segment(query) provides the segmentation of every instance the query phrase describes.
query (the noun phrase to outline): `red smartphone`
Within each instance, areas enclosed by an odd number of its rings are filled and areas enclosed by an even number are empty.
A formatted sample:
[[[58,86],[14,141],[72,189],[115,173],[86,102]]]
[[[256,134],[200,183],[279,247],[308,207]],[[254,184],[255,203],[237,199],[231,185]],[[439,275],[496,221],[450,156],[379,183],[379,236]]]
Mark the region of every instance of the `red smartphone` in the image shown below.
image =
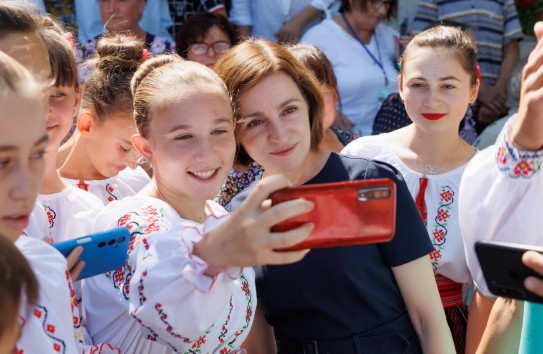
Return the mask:
[[[394,237],[396,212],[396,184],[390,179],[371,179],[367,180],[361,180],[309,185],[284,189],[271,193],[270,198],[273,205],[289,200],[303,198],[314,203],[314,208],[309,213],[298,215],[272,227],[272,232],[284,232],[298,227],[308,222],[312,222],[315,226],[311,235],[301,243],[279,250],[286,251],[313,248],[320,248],[384,242],[390,241]]]

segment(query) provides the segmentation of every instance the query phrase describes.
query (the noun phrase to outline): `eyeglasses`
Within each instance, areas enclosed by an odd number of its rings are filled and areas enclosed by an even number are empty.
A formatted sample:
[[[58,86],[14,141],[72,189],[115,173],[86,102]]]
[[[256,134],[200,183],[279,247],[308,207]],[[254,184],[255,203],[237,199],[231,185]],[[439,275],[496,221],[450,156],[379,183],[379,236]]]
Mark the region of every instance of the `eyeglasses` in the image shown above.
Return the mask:
[[[210,47],[211,47],[216,54],[222,54],[226,53],[228,49],[230,49],[232,45],[228,42],[224,41],[217,41],[210,45],[209,45],[205,43],[194,43],[190,45],[190,49],[194,55],[205,55],[208,51]]]
[[[390,9],[392,5],[392,1],[390,0],[369,0],[370,5],[372,9],[379,9],[383,6],[384,6],[388,9]]]

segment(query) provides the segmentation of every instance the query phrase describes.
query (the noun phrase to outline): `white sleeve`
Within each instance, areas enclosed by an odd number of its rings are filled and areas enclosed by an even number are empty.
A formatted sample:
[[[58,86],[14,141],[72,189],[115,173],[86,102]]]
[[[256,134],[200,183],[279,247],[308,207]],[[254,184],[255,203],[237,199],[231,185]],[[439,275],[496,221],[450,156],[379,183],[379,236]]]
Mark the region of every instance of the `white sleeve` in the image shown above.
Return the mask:
[[[130,282],[130,313],[137,321],[161,342],[165,342],[177,348],[183,348],[187,342],[193,342],[206,333],[227,312],[235,285],[234,280],[238,279],[242,272],[242,268],[227,269],[212,278],[202,273],[209,267],[207,263],[192,254],[193,244],[198,241],[211,229],[215,228],[225,218],[208,217],[203,226],[197,227],[190,223],[175,225],[171,229],[145,234],[146,226],[141,224],[137,231],[143,233],[129,256],[132,260],[132,278]],[[155,227],[160,223],[154,223]]]
[[[84,43],[92,39],[103,32],[103,24],[101,18],[98,1],[80,0],[74,0],[76,12],[76,16],[78,27],[78,43]]]
[[[538,214],[543,207],[543,199],[540,194],[543,189],[543,175],[541,171],[543,155],[543,150],[532,152],[525,152],[515,149],[508,139],[512,124],[511,119],[503,129],[496,144],[484,150],[475,156],[467,167],[462,177],[460,189],[459,215],[461,229],[465,245],[467,261],[476,284],[485,296],[491,296],[485,283],[474,249],[475,242],[482,240],[492,240],[533,245],[543,245],[543,219]]]
[[[232,0],[232,4],[230,12],[230,21],[234,24],[240,26],[253,26],[252,13],[252,8],[250,0]]]
[[[167,0],[148,0],[145,5],[145,7],[139,24],[145,31],[160,37],[164,38],[170,42],[174,42],[173,38],[168,30],[173,24]]]

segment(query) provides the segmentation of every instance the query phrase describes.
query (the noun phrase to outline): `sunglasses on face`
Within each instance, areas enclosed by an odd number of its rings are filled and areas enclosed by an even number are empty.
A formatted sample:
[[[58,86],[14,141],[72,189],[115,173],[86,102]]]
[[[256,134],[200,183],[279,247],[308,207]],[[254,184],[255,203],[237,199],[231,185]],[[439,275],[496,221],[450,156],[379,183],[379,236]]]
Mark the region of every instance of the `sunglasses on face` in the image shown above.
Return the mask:
[[[224,41],[218,41],[209,45],[205,43],[195,43],[191,44],[189,48],[190,48],[191,52],[196,55],[203,55],[207,53],[210,47],[211,48],[212,48],[215,53],[218,54],[222,54],[226,53],[228,49],[230,49],[232,45],[228,42]]]

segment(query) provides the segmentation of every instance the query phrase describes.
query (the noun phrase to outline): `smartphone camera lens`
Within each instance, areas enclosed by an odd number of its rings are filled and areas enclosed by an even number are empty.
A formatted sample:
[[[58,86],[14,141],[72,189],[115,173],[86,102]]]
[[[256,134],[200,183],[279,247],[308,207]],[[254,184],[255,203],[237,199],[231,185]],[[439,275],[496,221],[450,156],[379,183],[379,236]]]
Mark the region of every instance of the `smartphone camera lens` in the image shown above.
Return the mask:
[[[115,244],[116,240],[115,242],[115,239],[111,239],[108,241],[108,245],[111,245]]]
[[[124,242],[126,238],[123,236],[121,237],[117,240],[120,244],[121,243]]]
[[[106,244],[106,242],[103,242],[103,241],[99,243],[98,246],[100,248],[105,246]]]

